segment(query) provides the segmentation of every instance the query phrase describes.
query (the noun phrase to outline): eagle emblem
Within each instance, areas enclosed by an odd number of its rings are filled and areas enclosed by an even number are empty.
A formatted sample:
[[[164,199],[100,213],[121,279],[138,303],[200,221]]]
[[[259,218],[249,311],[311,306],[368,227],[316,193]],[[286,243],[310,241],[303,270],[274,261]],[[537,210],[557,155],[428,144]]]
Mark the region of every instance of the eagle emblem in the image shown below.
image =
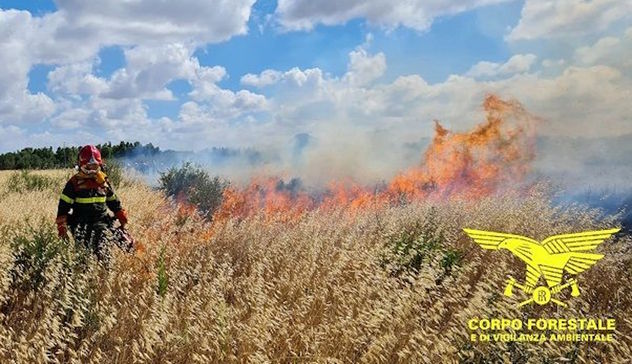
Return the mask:
[[[583,232],[550,236],[540,243],[530,238],[518,235],[471,229],[463,229],[468,236],[484,249],[493,250],[506,249],[526,263],[526,275],[524,284],[520,284],[512,276],[508,278],[504,294],[510,298],[513,294],[513,288],[517,287],[527,294],[532,294],[531,298],[521,302],[516,306],[520,307],[533,302],[542,305],[553,302],[566,308],[567,304],[553,297],[567,287],[571,288],[571,296],[578,297],[580,293],[575,276],[593,266],[604,255],[593,252],[601,243],[621,229],[614,229]],[[565,272],[573,276],[562,283]],[[537,286],[541,276],[545,282],[545,285]]]

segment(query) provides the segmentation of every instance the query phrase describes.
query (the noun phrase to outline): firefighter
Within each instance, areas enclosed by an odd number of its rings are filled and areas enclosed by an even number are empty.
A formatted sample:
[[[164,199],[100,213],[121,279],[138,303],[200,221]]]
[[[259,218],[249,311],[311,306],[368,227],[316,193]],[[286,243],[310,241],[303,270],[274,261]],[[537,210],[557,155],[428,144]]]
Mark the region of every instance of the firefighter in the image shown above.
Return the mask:
[[[123,229],[128,221],[126,211],[121,207],[121,202],[113,190],[103,169],[103,163],[100,151],[94,146],[88,145],[81,148],[78,157],[79,170],[66,184],[60,196],[56,221],[59,236],[66,240],[69,231],[77,242],[93,252],[99,261],[109,263],[108,243],[112,235],[112,218],[108,213],[108,207],[113,213]]]

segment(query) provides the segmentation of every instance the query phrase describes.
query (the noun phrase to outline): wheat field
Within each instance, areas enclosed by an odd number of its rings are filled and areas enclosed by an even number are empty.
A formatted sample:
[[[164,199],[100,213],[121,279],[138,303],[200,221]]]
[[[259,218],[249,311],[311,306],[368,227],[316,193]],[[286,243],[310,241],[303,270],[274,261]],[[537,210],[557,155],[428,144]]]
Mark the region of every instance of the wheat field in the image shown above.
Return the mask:
[[[140,244],[132,255],[114,249],[114,262],[108,270],[80,248],[57,239],[54,221],[59,194],[70,171],[31,172],[43,176],[47,182],[37,186],[16,186],[15,172],[0,172],[0,363],[24,363],[376,363],[624,363],[632,359],[632,321],[628,318],[632,307],[632,239],[628,235],[609,240],[598,249],[605,257],[579,277],[582,295],[572,300],[569,308],[530,305],[520,309],[502,295],[506,273],[520,278],[524,267],[509,254],[482,250],[461,231],[463,227],[482,228],[530,236],[539,240],[554,234],[617,226],[615,218],[602,218],[599,211],[580,206],[554,207],[547,186],[473,201],[452,200],[419,202],[385,209],[366,209],[351,215],[344,211],[312,211],[288,222],[283,216],[256,216],[241,220],[229,219],[213,225],[138,180],[125,179],[117,191],[130,217],[129,229]],[[473,317],[609,317],[617,319],[615,343],[471,343],[467,321]]]

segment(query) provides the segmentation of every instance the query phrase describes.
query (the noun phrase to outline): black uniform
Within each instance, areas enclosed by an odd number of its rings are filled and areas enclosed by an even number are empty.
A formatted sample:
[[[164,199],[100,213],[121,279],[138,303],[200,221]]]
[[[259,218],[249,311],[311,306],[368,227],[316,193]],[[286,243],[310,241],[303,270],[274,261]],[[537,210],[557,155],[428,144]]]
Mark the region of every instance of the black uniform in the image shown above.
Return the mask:
[[[98,259],[102,261],[109,261],[107,243],[112,225],[112,218],[108,213],[108,208],[115,213],[122,210],[121,203],[107,179],[101,185],[93,177],[83,177],[77,174],[70,179],[65,186],[59,200],[57,216],[67,216],[68,227],[76,241],[95,253]]]

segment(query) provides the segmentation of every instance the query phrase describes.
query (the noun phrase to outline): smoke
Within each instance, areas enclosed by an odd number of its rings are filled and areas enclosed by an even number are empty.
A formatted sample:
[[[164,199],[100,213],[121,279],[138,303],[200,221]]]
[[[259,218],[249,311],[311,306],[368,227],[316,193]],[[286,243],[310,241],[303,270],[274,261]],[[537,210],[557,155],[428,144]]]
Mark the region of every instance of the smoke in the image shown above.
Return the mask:
[[[375,198],[376,193],[381,194],[378,199],[392,200],[393,196],[423,198],[431,192],[445,195],[465,193],[468,197],[479,197],[540,179],[548,179],[560,190],[556,201],[560,204],[578,202],[601,208],[608,213],[617,213],[629,205],[632,188],[629,182],[632,177],[632,134],[615,137],[593,138],[576,138],[553,136],[537,136],[537,128],[552,121],[542,120],[528,112],[517,101],[503,100],[490,94],[482,105],[478,126],[467,132],[450,131],[440,122],[435,122],[435,138],[423,137],[432,129],[429,124],[422,124],[415,130],[403,130],[396,125],[379,129],[369,125],[357,125],[331,120],[309,127],[309,131],[298,133],[284,142],[274,144],[263,141],[249,148],[212,147],[196,152],[167,151],[156,154],[132,153],[124,159],[125,165],[141,172],[150,183],[156,185],[160,173],[189,161],[201,166],[212,175],[217,175],[231,181],[234,188],[231,195],[243,211],[262,207],[282,210],[301,204],[305,210],[323,203],[333,205],[360,205]],[[244,207],[243,200],[259,201]],[[471,120],[458,124],[474,124]]]
[[[537,147],[538,151],[538,157],[536,167],[539,173],[546,176],[570,189],[576,190],[631,189],[632,165],[632,134],[615,137],[594,138],[546,137],[539,138]]]
[[[130,153],[120,160],[126,167],[137,170],[149,184],[156,185],[161,172],[188,162],[201,166],[212,175],[217,175],[236,184],[246,184],[254,178],[269,176],[273,176],[288,180],[299,178],[305,188],[318,189],[338,180],[350,180],[360,184],[373,185],[389,180],[402,170],[419,163],[424,149],[430,142],[430,138],[422,136],[432,130],[431,126],[410,131],[407,139],[402,140],[398,132],[391,129],[383,129],[373,130],[339,125],[331,130],[328,123],[273,144],[262,141],[248,148],[234,148],[215,146],[194,152],[166,150],[154,155],[148,155],[140,151]]]
[[[177,168],[186,163],[192,163],[207,170],[211,175],[217,175],[229,180],[237,182],[247,181],[251,176],[252,170],[261,168],[266,165],[272,165],[278,162],[280,158],[278,152],[273,151],[263,152],[252,148],[240,149],[221,147],[214,147],[196,152],[168,150],[153,154],[147,154],[140,148],[133,150],[117,160],[125,167],[139,173],[147,183],[154,186],[158,184],[160,174],[173,167]]]
[[[386,130],[379,130],[366,132],[362,131],[351,132],[338,129],[332,132],[320,131],[310,136],[309,143],[305,145],[300,152],[291,156],[292,163],[283,169],[307,182],[309,186],[314,187],[323,186],[333,181],[348,179],[361,184],[372,185],[392,178],[400,171],[420,161],[422,149],[418,149],[412,152],[408,146]]]
[[[358,176],[371,180],[374,176],[384,176],[382,165],[367,170],[357,169],[357,164],[375,157],[379,160],[386,160],[369,148],[364,138],[354,139],[355,143],[345,142],[342,154],[330,154],[334,150],[339,153],[341,148],[332,148],[331,140],[325,141],[305,135],[298,136],[292,148],[298,154],[293,162],[303,159],[309,160],[309,168],[304,171],[314,174],[311,180],[321,181],[340,174],[340,178],[331,180],[316,194],[310,192],[299,179],[294,179],[287,183],[279,176],[255,177],[245,186],[231,186],[225,191],[224,201],[215,218],[244,217],[261,212],[292,218],[314,208],[329,209],[343,208],[351,212],[367,208],[392,205],[419,199],[455,196],[470,199],[477,199],[523,183],[534,159],[535,129],[538,119],[530,114],[515,100],[507,101],[493,95],[488,95],[483,102],[486,118],[471,131],[460,133],[448,131],[436,121],[434,137],[424,152],[414,164],[398,171],[391,165],[393,177],[387,181],[370,184],[358,182]],[[324,144],[325,153],[310,155],[311,150],[322,150]],[[370,167],[366,164],[359,167]]]
[[[631,233],[632,226],[632,133],[616,137],[596,138],[545,137],[539,138],[537,146],[539,156],[535,164],[535,169],[537,176],[548,179],[557,185],[558,191],[555,202],[562,205],[573,204],[580,204],[601,209],[605,215],[620,214],[621,222],[625,233]]]
[[[549,179],[574,191],[627,188],[632,174],[632,134],[618,137],[600,138],[540,137],[536,136],[536,118],[520,106],[519,114],[505,115],[503,128],[514,127],[513,131],[497,143],[482,143],[481,138],[494,137],[502,131],[491,123],[488,128],[470,132],[450,131],[449,147],[438,153],[437,145],[433,146],[434,156],[428,154],[433,138],[425,137],[434,129],[438,136],[447,135],[442,121],[436,121],[435,125],[420,123],[418,128],[404,131],[396,126],[380,128],[330,121],[273,144],[262,141],[247,148],[232,148],[213,146],[196,152],[167,150],[151,154],[139,147],[121,159],[125,166],[136,170],[144,175],[148,182],[155,184],[160,173],[189,161],[201,166],[214,174],[239,184],[247,183],[254,177],[274,176],[287,180],[298,177],[304,187],[316,188],[326,186],[334,181],[345,180],[364,185],[381,185],[413,167],[421,167],[422,161],[436,175],[455,163],[463,164],[467,153],[446,154],[479,145],[493,146],[492,150],[476,151],[485,154],[487,165],[493,166],[506,160],[508,146],[514,147],[512,158],[523,158],[514,164],[517,169],[507,173]],[[485,120],[484,107],[480,107],[479,123]],[[477,124],[466,119],[458,124]],[[541,120],[538,124],[554,122]],[[455,180],[454,176],[440,177]],[[518,139],[516,143],[511,143],[511,138]],[[456,169],[462,172],[466,165]],[[482,166],[470,166],[475,169]]]

